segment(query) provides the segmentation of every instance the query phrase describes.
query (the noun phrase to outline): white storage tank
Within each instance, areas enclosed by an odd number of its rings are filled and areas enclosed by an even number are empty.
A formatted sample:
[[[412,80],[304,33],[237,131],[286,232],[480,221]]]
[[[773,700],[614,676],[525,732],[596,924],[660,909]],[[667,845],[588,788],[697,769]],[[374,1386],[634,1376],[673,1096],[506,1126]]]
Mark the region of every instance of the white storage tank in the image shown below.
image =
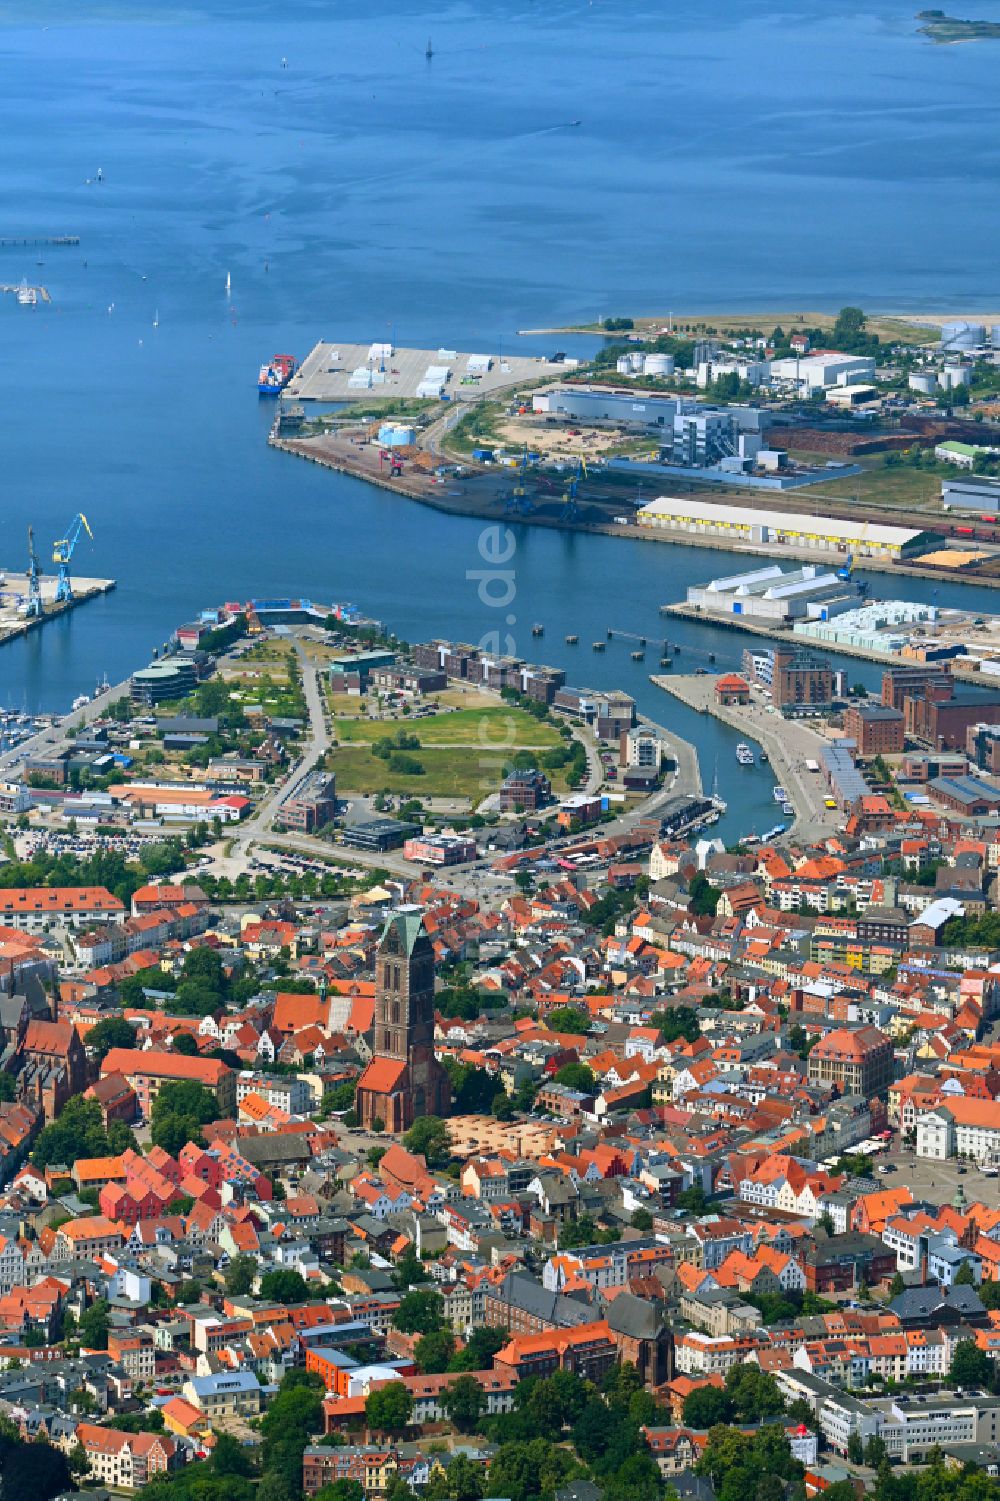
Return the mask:
[[[937,380],[942,390],[951,390],[963,386],[970,386],[972,374],[971,366],[956,364],[945,365]]]
[[[412,445],[415,440],[415,428],[409,425],[393,423],[383,423],[380,427],[378,433],[378,442],[385,447],[404,447]]]
[[[956,320],[943,324],[941,334],[941,347],[943,351],[960,350],[970,350],[985,344],[985,325],[976,324],[963,320]]]
[[[908,388],[921,394],[930,395],[934,394],[937,388],[937,376],[935,372],[912,372],[908,378]]]
[[[664,353],[652,353],[645,355],[643,370],[645,375],[666,377],[673,376],[675,368],[675,361],[672,355]]]
[[[616,370],[619,375],[630,375],[632,372],[631,356],[627,354],[618,358],[616,362]]]

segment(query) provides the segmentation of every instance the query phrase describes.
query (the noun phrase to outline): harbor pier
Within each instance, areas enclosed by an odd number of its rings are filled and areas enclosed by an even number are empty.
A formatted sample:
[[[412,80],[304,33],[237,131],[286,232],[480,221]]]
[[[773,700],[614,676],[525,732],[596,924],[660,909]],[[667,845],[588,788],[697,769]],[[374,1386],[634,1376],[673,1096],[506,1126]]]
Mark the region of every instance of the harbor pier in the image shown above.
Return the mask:
[[[67,601],[57,601],[55,597],[57,582],[56,575],[43,575],[39,581],[43,614],[30,616],[23,613],[28,595],[28,581],[23,570],[0,569],[0,646],[92,600],[117,588],[115,579],[73,577],[73,597]]]

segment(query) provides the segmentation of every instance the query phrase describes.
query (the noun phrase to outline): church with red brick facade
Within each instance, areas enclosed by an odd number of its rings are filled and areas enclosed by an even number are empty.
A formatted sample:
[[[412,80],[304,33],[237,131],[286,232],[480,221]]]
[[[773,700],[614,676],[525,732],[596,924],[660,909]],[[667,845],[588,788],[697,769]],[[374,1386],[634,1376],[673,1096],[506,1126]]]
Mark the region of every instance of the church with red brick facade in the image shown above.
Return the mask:
[[[434,953],[418,909],[403,909],[389,916],[376,953],[376,989],[373,1056],[357,1083],[356,1108],[362,1127],[371,1130],[378,1121],[387,1133],[406,1132],[416,1119],[425,1115],[444,1116],[449,1112],[451,1094],[450,1077],[434,1056]]]

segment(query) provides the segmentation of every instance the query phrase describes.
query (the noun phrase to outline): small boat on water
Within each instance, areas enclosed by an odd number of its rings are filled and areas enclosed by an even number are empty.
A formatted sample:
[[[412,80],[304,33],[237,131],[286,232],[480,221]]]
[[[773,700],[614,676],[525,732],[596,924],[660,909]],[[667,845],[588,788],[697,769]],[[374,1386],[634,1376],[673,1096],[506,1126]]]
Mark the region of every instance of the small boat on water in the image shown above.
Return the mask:
[[[432,41],[430,37],[428,37],[425,53],[425,57],[428,61],[432,59],[434,54],[433,53]]]
[[[606,648],[606,643],[603,641],[595,641],[592,645],[594,652],[604,652]]]
[[[786,801],[781,805],[782,813],[787,817],[793,817],[795,812],[794,806],[790,802]]]
[[[760,753],[760,760],[762,764],[768,764],[769,760],[768,754],[766,750],[762,749]]]
[[[784,787],[779,784],[774,786],[773,791],[773,796],[776,803],[783,804],[788,801],[788,795]]]
[[[631,659],[636,662],[643,662],[645,654],[643,650],[636,650],[631,653]]]
[[[579,639],[577,634],[569,634],[565,636],[565,644],[577,645]]]
[[[531,626],[531,632],[532,636],[539,637],[543,635],[545,628],[543,624],[537,622]]]
[[[753,750],[746,742],[740,742],[736,748],[736,759],[740,765],[751,766],[755,764],[755,759]]]
[[[672,670],[673,661],[673,657],[665,656],[660,658],[660,664],[661,669]]]

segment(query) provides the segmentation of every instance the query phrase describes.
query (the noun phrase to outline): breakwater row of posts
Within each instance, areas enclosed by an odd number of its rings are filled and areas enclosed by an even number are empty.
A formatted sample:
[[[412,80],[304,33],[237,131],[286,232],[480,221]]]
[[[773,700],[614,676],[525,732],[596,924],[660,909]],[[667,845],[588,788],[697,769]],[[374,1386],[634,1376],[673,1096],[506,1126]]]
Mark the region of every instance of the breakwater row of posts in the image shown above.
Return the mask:
[[[30,247],[74,247],[80,245],[80,237],[73,235],[48,237],[30,237],[26,238],[6,236],[0,236],[0,249]]]

